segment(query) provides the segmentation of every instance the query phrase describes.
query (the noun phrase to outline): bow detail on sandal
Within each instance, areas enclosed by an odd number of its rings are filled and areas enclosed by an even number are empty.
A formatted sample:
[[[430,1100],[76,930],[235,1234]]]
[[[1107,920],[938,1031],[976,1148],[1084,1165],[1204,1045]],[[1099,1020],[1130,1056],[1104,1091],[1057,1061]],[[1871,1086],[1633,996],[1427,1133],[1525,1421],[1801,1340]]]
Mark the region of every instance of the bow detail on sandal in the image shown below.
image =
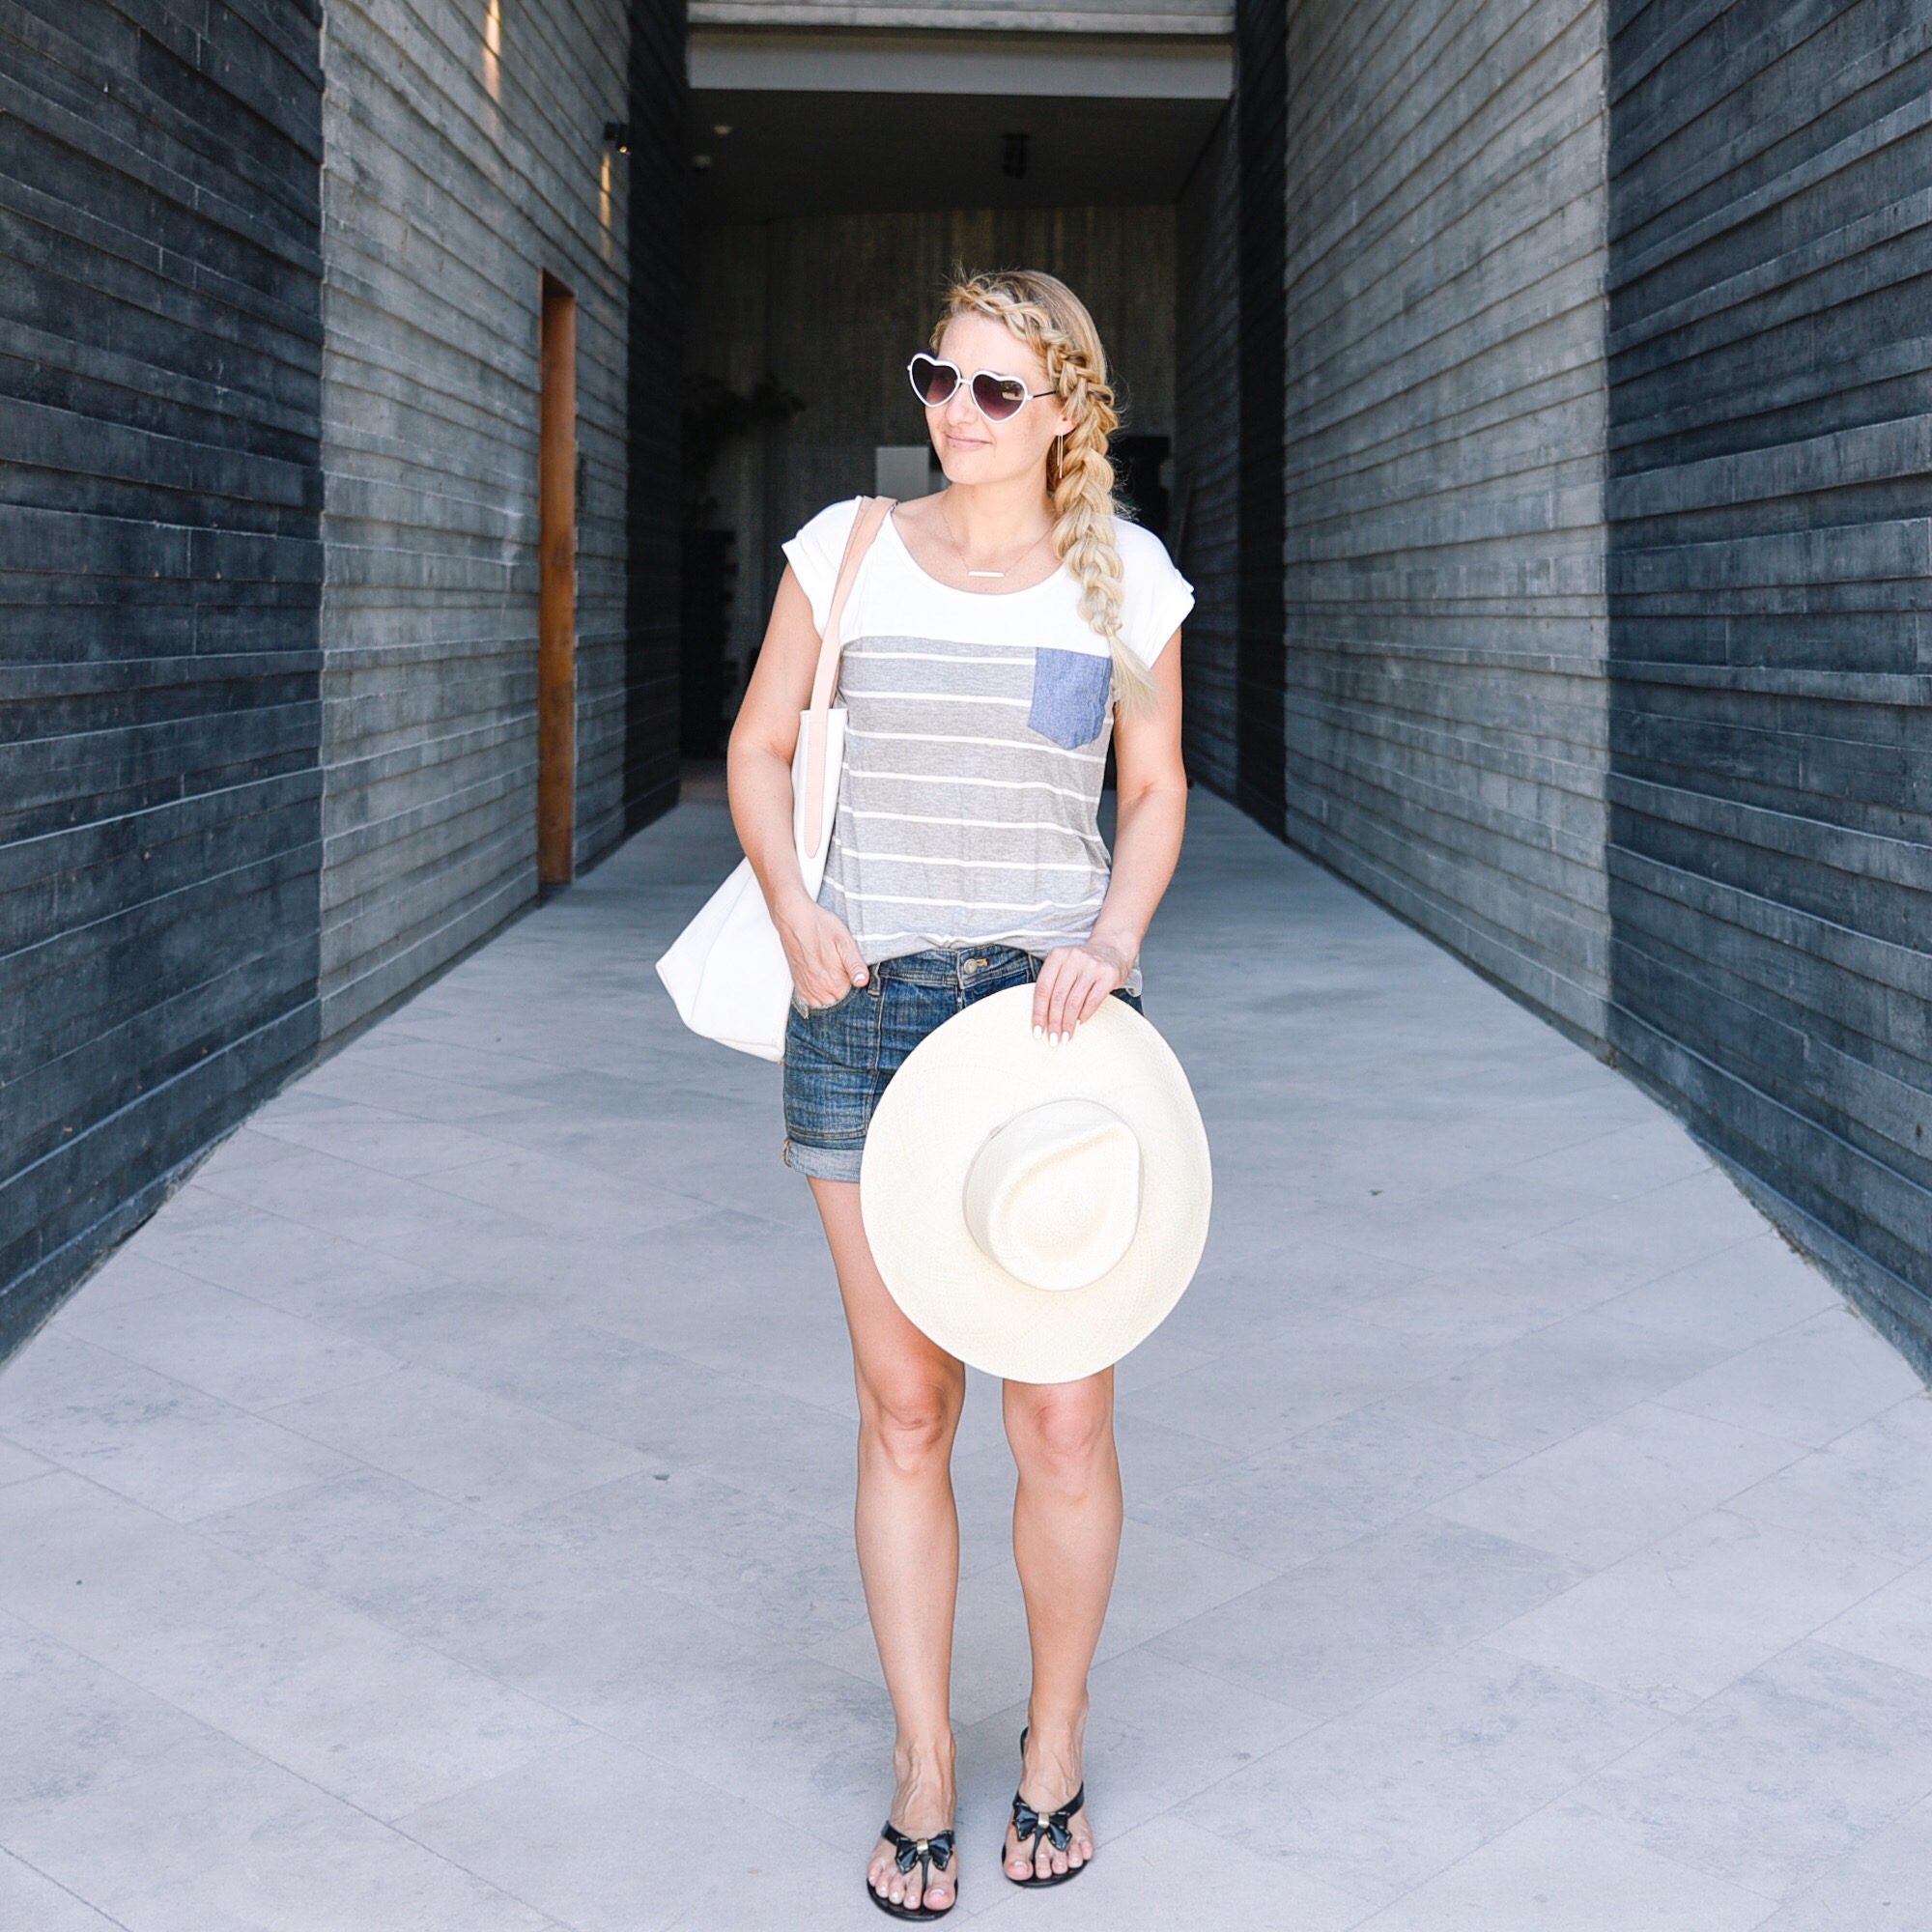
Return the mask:
[[[1044,1834],[1056,1850],[1065,1852],[1070,1844],[1070,1817],[1080,1808],[1085,1787],[1066,1805],[1043,1815],[1028,1804],[1016,1792],[1013,1800],[1012,1822],[1016,1836],[1023,1840],[1031,1839],[1036,1850],[1039,1838]]]
[[[955,1851],[954,1832],[950,1828],[925,1838],[915,1839],[900,1832],[888,1818],[880,1835],[895,1848],[895,1863],[899,1873],[909,1875],[917,1865],[922,1867],[922,1899],[930,1884],[932,1872],[949,1870]],[[910,1908],[882,1896],[867,1881],[867,1890],[875,1905],[892,1917],[905,1920],[925,1921],[943,1918],[953,1909],[957,1897],[942,1909]]]
[[[1064,1804],[1043,1813],[1026,1802],[1016,1788],[1012,1803],[1011,1826],[1021,1848],[1027,1850],[1030,1863],[1036,1863],[1040,1840],[1044,1837],[1056,1852],[1066,1853],[1071,1844],[1070,1819],[1085,1806],[1084,1782]],[[1041,1876],[1036,1871],[1026,1879],[1015,1878],[1006,1869],[1003,1852],[1003,1870],[1010,1883],[1023,1887],[1043,1888],[1068,1882],[1085,1869],[1085,1863],[1070,1863],[1065,1871]],[[1023,1730],[1021,1740],[1023,1769],[1025,1745],[1029,1730]]]

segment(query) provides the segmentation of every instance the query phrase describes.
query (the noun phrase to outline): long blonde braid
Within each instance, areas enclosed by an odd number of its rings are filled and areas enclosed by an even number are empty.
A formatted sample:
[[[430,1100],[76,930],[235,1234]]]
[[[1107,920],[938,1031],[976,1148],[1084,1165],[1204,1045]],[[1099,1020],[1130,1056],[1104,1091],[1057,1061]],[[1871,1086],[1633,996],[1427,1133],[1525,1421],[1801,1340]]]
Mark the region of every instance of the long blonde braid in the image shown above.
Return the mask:
[[[1126,715],[1142,714],[1154,706],[1157,693],[1150,671],[1122,635],[1122,567],[1115,537],[1115,473],[1106,449],[1119,419],[1100,338],[1089,311],[1069,288],[1052,275],[1031,270],[1004,270],[968,276],[957,273],[946,293],[944,310],[930,339],[936,351],[950,322],[967,313],[994,318],[1041,355],[1050,383],[1073,427],[1049,451],[1047,480],[1056,518],[1051,546],[1081,584],[1080,613],[1110,647],[1116,701]]]

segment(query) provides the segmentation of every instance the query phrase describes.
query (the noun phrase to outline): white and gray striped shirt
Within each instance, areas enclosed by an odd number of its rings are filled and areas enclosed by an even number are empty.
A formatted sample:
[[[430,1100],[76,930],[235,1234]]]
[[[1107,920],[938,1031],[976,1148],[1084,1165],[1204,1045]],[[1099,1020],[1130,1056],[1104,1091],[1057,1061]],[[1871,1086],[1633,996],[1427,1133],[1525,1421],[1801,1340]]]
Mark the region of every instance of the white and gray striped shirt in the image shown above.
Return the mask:
[[[843,918],[868,964],[916,952],[1006,943],[1037,953],[1088,938],[1108,888],[1110,858],[1096,824],[1111,722],[1108,647],[1078,613],[1078,585],[1065,569],[1030,590],[989,596],[943,585],[916,565],[890,519],[866,558],[845,611],[839,698],[847,710],[845,756],[820,903]],[[1192,607],[1192,592],[1155,537],[1122,523],[1124,639],[1151,664]],[[857,502],[822,511],[784,549],[822,626]]]

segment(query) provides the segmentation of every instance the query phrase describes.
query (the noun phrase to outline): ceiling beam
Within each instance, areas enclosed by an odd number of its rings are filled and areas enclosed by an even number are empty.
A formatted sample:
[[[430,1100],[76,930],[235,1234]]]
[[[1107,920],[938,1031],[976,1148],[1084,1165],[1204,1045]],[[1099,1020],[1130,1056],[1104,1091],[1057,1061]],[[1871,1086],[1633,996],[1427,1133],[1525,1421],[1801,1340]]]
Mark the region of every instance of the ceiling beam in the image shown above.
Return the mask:
[[[710,91],[1033,97],[1115,99],[1224,99],[1233,90],[1233,43],[1208,37],[1176,38],[1012,34],[878,34],[850,31],[729,31],[694,27],[689,40],[689,76],[693,89]]]

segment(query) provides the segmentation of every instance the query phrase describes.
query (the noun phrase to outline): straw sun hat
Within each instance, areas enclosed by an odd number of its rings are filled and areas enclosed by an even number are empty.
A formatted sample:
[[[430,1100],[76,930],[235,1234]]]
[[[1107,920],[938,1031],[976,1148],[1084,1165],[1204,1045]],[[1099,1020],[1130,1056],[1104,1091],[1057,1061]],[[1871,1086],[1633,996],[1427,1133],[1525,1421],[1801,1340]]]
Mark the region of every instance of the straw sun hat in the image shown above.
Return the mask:
[[[994,1376],[1034,1384],[1071,1381],[1109,1366],[1141,1342],[1166,1317],[1191,1279],[1206,1240],[1211,1195],[1209,1151],[1198,1109],[1180,1065],[1152,1024],[1113,997],[1058,1048],[1033,1037],[1031,984],[978,1000],[927,1036],[896,1071],[875,1108],[863,1155],[860,1201],[868,1241],[889,1292],[913,1323],[952,1354]]]

